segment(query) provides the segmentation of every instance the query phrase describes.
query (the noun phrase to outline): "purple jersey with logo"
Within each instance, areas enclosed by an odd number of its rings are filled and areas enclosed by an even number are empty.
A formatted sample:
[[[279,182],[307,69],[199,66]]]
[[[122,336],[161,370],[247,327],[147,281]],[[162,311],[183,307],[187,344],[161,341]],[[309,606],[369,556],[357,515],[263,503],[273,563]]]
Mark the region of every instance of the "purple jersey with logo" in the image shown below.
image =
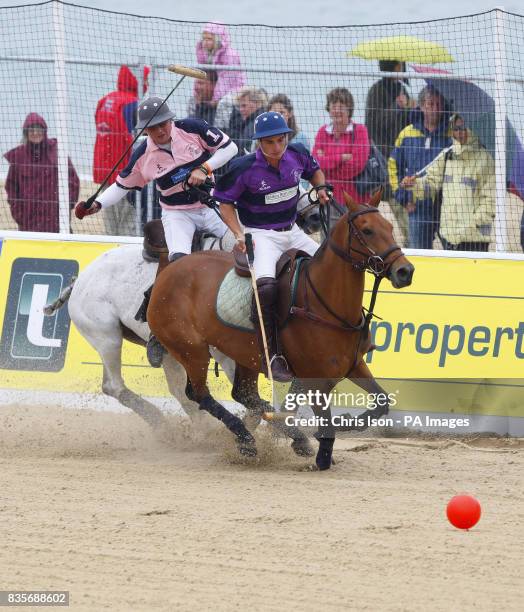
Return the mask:
[[[318,163],[306,148],[300,144],[291,143],[280,160],[278,169],[268,164],[260,149],[254,153],[236,159],[231,163],[229,171],[220,178],[214,191],[214,197],[220,202],[234,204],[237,208],[240,221],[246,227],[265,229],[279,229],[293,224],[296,218],[299,193],[298,187],[301,177],[309,181],[319,168]]]

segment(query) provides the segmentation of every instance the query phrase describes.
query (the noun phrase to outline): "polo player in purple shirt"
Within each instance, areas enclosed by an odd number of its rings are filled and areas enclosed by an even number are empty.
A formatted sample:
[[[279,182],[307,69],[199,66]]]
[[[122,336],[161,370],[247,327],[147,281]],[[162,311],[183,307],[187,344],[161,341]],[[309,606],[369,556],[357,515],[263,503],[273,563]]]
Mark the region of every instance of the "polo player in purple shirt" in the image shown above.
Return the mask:
[[[270,358],[270,366],[273,379],[280,382],[290,381],[292,376],[284,357],[278,354],[277,345],[276,307],[277,297],[276,262],[287,249],[298,248],[313,256],[319,245],[295,225],[300,179],[306,179],[314,186],[325,185],[325,177],[317,162],[303,145],[292,143],[288,145],[288,134],[292,131],[281,114],[274,112],[265,112],[257,117],[254,124],[255,132],[251,138],[260,142],[256,152],[237,159],[231,162],[230,169],[219,181],[214,192],[215,198],[221,203],[220,210],[224,220],[236,237],[240,251],[246,252],[244,231],[252,234],[255,247],[253,265]],[[319,203],[325,205],[329,199],[325,189],[318,189]],[[253,302],[252,319],[257,325],[258,319],[256,308]],[[261,330],[257,330],[262,353],[264,355]]]

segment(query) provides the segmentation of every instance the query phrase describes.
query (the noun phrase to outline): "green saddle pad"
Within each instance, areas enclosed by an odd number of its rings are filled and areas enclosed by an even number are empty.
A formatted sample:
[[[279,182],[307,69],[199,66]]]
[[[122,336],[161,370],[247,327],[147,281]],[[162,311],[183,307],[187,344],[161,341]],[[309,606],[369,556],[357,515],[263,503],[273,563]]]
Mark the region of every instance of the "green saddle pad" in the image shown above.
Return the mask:
[[[232,268],[224,278],[219,288],[217,296],[216,311],[218,319],[225,325],[245,331],[254,331],[254,326],[250,319],[251,307],[253,291],[250,278],[238,276]]]

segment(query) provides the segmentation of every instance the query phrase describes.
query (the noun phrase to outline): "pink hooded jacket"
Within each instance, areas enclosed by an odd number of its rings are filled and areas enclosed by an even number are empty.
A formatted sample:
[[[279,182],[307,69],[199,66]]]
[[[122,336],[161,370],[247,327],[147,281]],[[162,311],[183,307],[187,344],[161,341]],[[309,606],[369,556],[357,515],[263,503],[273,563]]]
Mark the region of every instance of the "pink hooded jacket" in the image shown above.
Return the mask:
[[[228,65],[240,65],[240,58],[237,51],[231,48],[229,34],[224,24],[210,22],[203,27],[202,32],[208,32],[215,35],[219,43],[218,47],[210,56],[202,44],[202,40],[198,41],[196,47],[196,54],[198,63],[203,64]],[[217,69],[218,79],[214,90],[213,101],[217,102],[224,96],[232,91],[236,91],[245,85],[246,79],[244,72],[240,71],[222,71]]]

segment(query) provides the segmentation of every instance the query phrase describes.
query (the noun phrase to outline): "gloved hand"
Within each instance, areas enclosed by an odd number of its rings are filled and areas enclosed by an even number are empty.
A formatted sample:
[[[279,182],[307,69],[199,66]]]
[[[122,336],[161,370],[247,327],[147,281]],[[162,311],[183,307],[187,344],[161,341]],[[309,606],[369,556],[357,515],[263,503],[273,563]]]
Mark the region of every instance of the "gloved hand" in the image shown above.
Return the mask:
[[[75,215],[80,220],[87,216],[97,213],[101,208],[100,202],[94,201],[88,206],[86,202],[81,201],[76,204],[74,209]]]
[[[413,201],[413,192],[408,189],[400,188],[395,191],[394,195],[397,202],[405,206]]]

